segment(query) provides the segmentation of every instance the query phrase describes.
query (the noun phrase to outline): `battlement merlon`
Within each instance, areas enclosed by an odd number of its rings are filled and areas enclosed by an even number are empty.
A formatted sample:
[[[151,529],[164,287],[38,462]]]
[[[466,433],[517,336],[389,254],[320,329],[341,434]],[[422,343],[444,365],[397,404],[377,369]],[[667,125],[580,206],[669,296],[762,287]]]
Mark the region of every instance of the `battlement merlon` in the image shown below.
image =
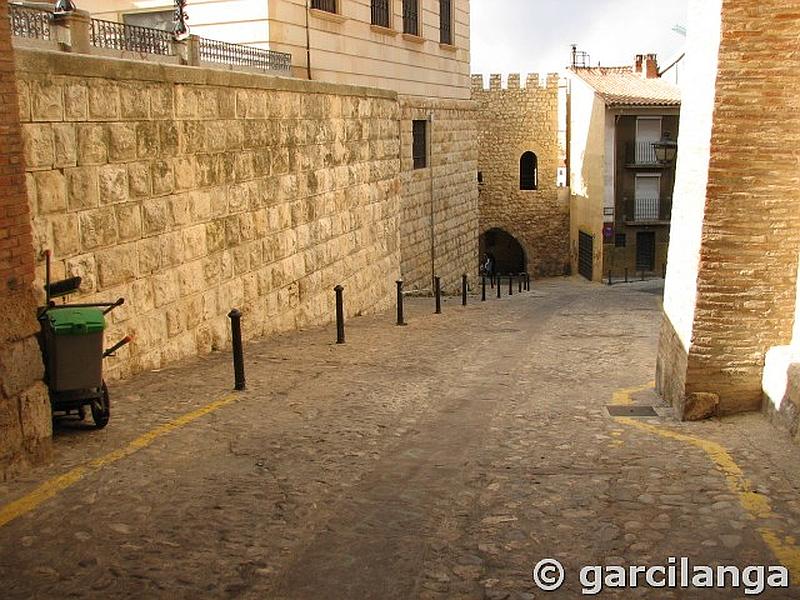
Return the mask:
[[[557,89],[560,85],[561,77],[558,73],[548,73],[543,81],[539,73],[529,73],[525,79],[525,88],[521,87],[522,76],[518,73],[509,73],[507,79],[507,84],[504,88],[502,84],[502,75],[498,74],[491,74],[489,77],[489,83],[488,88],[484,83],[484,76],[481,74],[471,74],[471,81],[473,92],[517,91],[523,89],[536,93],[545,90]]]

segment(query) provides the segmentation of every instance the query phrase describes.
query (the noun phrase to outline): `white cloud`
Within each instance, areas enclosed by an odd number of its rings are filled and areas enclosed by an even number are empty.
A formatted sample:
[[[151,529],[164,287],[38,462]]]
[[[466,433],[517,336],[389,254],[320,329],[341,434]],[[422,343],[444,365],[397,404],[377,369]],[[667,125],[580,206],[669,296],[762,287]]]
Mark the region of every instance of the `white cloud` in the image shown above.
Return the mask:
[[[471,0],[472,73],[559,72],[569,64],[571,43],[576,43],[579,49],[590,53],[593,64],[614,65],[631,65],[634,54],[656,52],[663,67],[682,49],[684,38],[671,30],[675,24],[686,25],[687,0]]]

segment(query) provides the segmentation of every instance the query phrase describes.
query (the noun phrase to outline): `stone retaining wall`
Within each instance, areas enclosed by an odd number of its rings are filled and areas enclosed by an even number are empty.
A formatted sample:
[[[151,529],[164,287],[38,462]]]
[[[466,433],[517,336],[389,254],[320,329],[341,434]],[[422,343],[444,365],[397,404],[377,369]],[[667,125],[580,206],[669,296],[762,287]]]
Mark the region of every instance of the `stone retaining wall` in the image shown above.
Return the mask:
[[[55,278],[80,274],[84,281],[82,301],[126,297],[126,305],[110,314],[109,342],[132,332],[136,340],[108,363],[111,378],[160,367],[179,359],[228,346],[228,313],[233,306],[242,310],[246,338],[328,322],[333,316],[333,286],[343,284],[348,316],[385,309],[393,302],[394,281],[400,274],[400,162],[399,105],[393,92],[238,73],[36,51],[18,51],[17,65],[38,282],[43,280],[42,250],[53,249]]]

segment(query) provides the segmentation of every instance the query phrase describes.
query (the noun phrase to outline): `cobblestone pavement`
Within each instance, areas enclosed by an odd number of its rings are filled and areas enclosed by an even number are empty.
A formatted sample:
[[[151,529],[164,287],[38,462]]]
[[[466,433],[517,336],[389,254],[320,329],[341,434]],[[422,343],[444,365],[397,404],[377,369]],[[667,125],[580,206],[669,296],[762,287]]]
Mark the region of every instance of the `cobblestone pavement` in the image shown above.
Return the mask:
[[[21,514],[0,527],[0,597],[5,598],[87,598],[512,599],[580,597],[579,568],[589,564],[666,565],[669,557],[686,556],[696,565],[776,565],[776,547],[787,564],[797,560],[794,536],[800,531],[800,450],[756,414],[695,424],[676,423],[646,384],[652,379],[661,295],[655,282],[601,288],[571,278],[536,282],[533,292],[462,308],[454,298],[445,303],[443,316],[434,316],[429,298],[408,301],[409,327],[393,327],[391,314],[349,321],[347,345],[335,346],[333,328],[298,333],[247,345],[248,391],[210,413],[139,436],[226,395],[231,385],[229,357],[217,355],[112,386],[114,414],[106,431],[84,430],[80,423],[62,423],[55,434],[55,463],[0,488],[0,512],[16,500]],[[601,598],[745,598],[744,590],[652,590],[641,587],[632,590],[606,589]],[[612,419],[605,409],[619,389],[641,388],[628,396],[636,403],[657,404],[658,418],[640,421]],[[568,573],[563,589],[548,595],[532,583],[531,568],[545,557],[559,558]],[[769,598],[800,598],[797,586],[760,595]]]

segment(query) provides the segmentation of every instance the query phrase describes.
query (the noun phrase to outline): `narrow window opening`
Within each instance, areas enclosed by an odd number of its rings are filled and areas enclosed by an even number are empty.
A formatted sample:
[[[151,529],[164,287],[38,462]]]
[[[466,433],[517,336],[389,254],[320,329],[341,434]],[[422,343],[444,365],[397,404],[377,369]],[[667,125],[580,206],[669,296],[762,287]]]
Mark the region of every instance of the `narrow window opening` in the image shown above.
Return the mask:
[[[536,155],[532,152],[528,151],[523,154],[520,160],[520,190],[534,190],[538,189],[538,161]]]
[[[423,120],[413,120],[413,139],[412,148],[414,169],[427,168],[427,121]]]

